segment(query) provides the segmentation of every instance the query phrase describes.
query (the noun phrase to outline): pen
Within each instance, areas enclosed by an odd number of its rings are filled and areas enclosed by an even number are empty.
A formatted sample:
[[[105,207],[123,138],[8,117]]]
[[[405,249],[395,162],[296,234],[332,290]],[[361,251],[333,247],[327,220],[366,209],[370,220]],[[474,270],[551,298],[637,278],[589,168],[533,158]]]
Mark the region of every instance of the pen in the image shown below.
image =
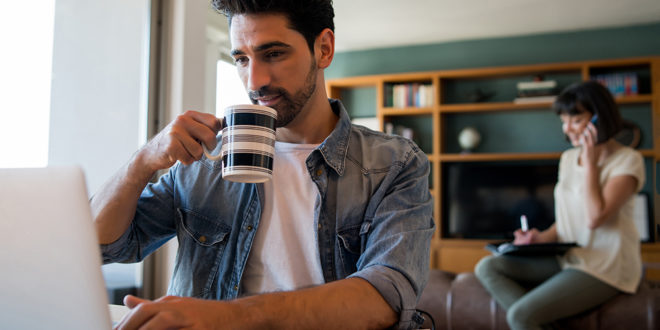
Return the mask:
[[[521,230],[524,232],[528,231],[528,226],[527,217],[525,215],[521,215],[520,220],[521,226]]]

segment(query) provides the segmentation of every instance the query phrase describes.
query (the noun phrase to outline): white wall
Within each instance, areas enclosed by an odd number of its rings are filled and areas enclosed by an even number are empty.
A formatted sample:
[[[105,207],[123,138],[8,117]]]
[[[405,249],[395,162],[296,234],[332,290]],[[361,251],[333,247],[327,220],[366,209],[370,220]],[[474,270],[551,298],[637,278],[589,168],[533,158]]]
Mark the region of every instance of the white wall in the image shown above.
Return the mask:
[[[88,190],[91,196],[146,140],[150,0],[116,0],[110,1],[88,0],[56,0],[55,11],[48,160],[48,165],[65,165],[74,164],[82,167],[86,175]],[[104,266],[103,270],[108,287],[114,288],[142,286],[142,264],[134,265],[113,264]]]
[[[88,0],[56,0],[55,15],[49,146],[49,165],[77,164],[83,167],[88,181],[88,189],[91,194],[130,158],[138,147],[146,141],[146,117],[150,0],[116,0],[110,1]]]

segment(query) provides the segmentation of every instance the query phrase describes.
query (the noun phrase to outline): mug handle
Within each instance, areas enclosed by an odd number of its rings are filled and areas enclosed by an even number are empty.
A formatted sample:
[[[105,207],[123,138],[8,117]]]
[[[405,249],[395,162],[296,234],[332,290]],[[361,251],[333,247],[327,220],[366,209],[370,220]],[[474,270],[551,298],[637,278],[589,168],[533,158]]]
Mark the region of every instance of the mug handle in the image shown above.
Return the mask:
[[[216,161],[222,158],[222,150],[220,150],[219,154],[215,155],[211,155],[211,153],[203,142],[202,141],[203,152],[206,157],[210,160],[212,161]],[[221,128],[219,131],[220,141],[222,141],[222,130],[226,127],[225,122],[223,117],[222,121]]]

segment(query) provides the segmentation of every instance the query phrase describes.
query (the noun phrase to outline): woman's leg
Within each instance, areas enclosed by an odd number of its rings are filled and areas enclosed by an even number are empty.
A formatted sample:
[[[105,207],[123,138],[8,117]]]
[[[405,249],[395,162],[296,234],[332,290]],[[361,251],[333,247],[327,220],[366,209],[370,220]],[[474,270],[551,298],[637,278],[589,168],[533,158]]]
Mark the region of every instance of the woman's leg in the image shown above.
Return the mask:
[[[532,290],[517,301],[507,310],[507,320],[512,330],[523,329],[541,329],[541,325],[582,312],[599,305],[617,295],[619,291],[615,288],[581,271],[570,269],[565,269]]]
[[[497,302],[501,306],[506,310],[529,291],[527,287],[539,284],[561,271],[561,269],[555,257],[528,257],[506,256],[488,256],[479,261],[475,269],[475,273],[477,277],[486,289]]]

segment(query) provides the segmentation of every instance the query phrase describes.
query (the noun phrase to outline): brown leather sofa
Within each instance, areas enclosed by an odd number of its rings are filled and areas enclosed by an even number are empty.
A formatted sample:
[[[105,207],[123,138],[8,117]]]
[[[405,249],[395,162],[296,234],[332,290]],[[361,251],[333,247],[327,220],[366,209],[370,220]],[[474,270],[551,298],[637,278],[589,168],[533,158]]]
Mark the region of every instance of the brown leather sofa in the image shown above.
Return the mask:
[[[506,320],[506,313],[490,296],[473,273],[466,273],[454,274],[438,270],[431,270],[429,281],[418,304],[419,309],[431,314],[435,322],[435,329],[485,329],[500,330],[509,329]],[[559,321],[554,324],[558,329],[585,329],[640,330],[644,329],[655,330],[660,329],[660,287],[655,283],[643,281],[637,293],[633,295],[622,294],[601,306],[597,308],[569,318]],[[431,328],[430,318],[426,317],[424,328]]]

